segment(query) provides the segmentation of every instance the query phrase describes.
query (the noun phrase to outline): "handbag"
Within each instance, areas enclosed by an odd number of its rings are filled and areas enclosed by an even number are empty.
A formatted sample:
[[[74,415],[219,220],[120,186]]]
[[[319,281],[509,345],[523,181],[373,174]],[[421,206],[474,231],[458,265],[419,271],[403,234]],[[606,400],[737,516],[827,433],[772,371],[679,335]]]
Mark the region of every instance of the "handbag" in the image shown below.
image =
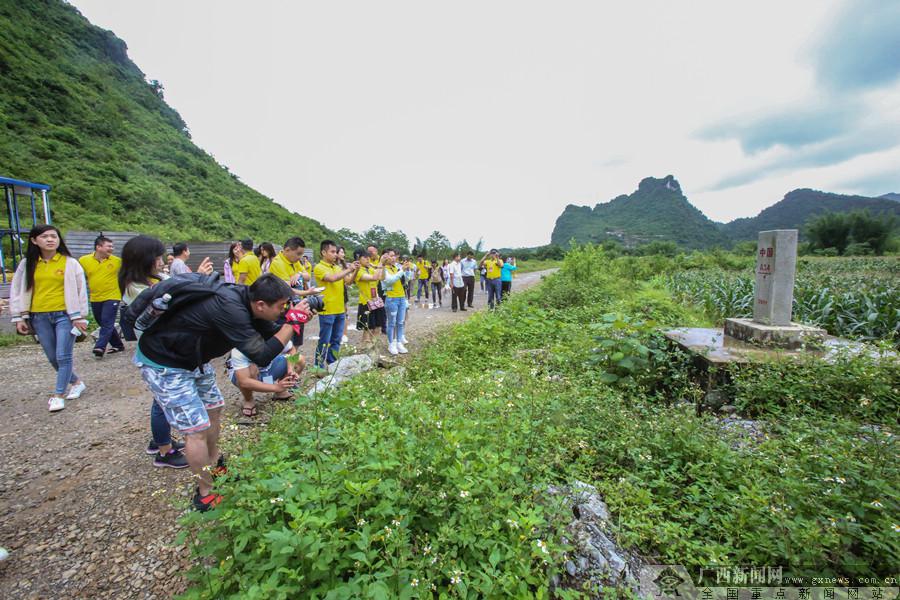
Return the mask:
[[[382,298],[378,296],[375,288],[371,288],[371,293],[372,297],[366,303],[366,304],[370,312],[384,307],[384,302]]]

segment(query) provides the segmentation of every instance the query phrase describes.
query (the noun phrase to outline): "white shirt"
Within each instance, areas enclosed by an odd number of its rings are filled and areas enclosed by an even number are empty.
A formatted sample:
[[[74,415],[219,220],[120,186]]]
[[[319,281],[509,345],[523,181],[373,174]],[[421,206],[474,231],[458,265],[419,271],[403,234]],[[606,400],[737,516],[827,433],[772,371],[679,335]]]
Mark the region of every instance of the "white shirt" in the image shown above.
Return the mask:
[[[170,268],[170,275],[176,275],[186,273],[191,273],[191,270],[181,258],[175,258]]]
[[[242,369],[249,368],[252,362],[248,357],[235,348],[231,350],[229,365],[230,363],[230,370],[228,375],[229,379],[234,372]],[[287,354],[293,347],[292,341],[288,341],[287,345],[283,349],[282,354]],[[263,366],[267,367],[268,365]]]
[[[452,285],[457,288],[466,286],[462,278],[462,272],[461,263],[457,263],[456,261],[449,262],[448,268],[450,279],[448,282],[452,279]]]

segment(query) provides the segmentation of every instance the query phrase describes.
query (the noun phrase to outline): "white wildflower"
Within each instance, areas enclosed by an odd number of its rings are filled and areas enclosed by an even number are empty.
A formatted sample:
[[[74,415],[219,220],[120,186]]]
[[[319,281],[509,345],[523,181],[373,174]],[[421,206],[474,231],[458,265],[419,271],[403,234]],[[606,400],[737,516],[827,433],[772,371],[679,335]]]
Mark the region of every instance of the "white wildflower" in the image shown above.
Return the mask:
[[[459,495],[460,495],[461,498],[466,498],[470,496],[470,492],[466,490],[461,490]]]

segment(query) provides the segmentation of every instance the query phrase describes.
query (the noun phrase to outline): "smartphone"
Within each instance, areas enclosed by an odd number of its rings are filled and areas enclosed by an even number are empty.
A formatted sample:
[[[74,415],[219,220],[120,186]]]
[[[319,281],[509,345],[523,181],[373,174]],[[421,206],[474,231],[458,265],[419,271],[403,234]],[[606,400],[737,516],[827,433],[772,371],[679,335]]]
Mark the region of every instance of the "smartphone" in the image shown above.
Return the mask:
[[[319,294],[325,291],[326,288],[324,287],[315,287],[310,290],[312,291],[318,294]]]

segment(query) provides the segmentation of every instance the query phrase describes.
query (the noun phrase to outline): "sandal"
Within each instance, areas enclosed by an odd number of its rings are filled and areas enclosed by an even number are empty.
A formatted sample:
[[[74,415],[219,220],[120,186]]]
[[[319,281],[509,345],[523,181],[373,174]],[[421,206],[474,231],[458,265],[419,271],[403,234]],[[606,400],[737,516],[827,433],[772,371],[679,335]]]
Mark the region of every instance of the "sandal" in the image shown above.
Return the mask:
[[[250,407],[242,407],[241,411],[244,417],[252,418],[258,415],[258,411],[256,406]]]

